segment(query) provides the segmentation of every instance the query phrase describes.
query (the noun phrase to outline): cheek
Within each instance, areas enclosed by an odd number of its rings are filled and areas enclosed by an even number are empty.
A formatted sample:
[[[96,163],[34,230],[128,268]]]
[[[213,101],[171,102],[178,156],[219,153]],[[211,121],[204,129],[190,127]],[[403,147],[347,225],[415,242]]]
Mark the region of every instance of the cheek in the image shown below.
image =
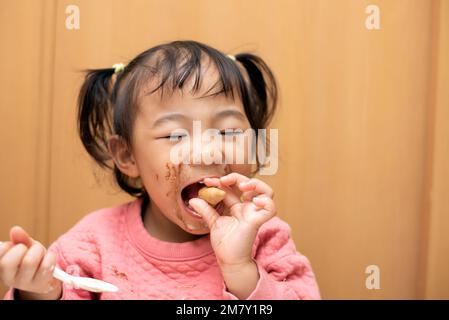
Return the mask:
[[[236,139],[232,146],[234,153],[233,163],[230,164],[225,167],[225,174],[230,174],[228,173],[235,172],[247,176],[251,176],[252,172],[256,169],[256,150],[252,150],[252,140],[253,138],[249,135],[245,135],[240,139]]]
[[[152,202],[163,212],[166,217],[173,221],[180,220],[182,216],[179,210],[178,197],[180,193],[179,188],[179,174],[177,168],[168,162],[166,162],[156,167],[148,167],[144,174],[142,176],[142,181]]]
[[[180,191],[180,180],[181,166],[176,166],[171,163],[167,161],[164,165],[162,182],[165,186],[166,192],[165,197],[171,199],[175,200],[175,199],[178,195]]]
[[[230,165],[226,166],[225,170],[225,174],[230,174],[228,173],[235,172],[241,174],[245,176],[250,177],[252,173],[255,169],[256,168],[254,165],[246,164],[232,164],[234,165]]]
[[[256,145],[256,141],[254,137],[250,134],[245,133],[245,134],[234,136],[231,141],[230,138],[225,139],[222,151],[225,155],[226,159],[231,159],[236,164],[247,164],[255,161],[256,151],[255,147]]]
[[[182,173],[182,169],[174,165],[170,162],[170,151],[171,145],[159,142],[160,141],[154,141],[145,144],[141,144],[136,153],[136,159],[140,175],[143,182],[148,193],[157,203],[163,205],[162,201],[165,199],[174,199],[177,195],[176,191],[177,191],[179,183],[179,177]]]
[[[163,152],[154,153],[146,151],[148,152],[140,153],[136,159],[139,170],[140,176],[145,187],[151,198],[155,198],[160,199],[167,196],[168,191],[173,183],[173,179],[174,173],[167,170],[166,163],[168,162],[165,158]],[[154,148],[149,148],[146,150],[156,150]]]

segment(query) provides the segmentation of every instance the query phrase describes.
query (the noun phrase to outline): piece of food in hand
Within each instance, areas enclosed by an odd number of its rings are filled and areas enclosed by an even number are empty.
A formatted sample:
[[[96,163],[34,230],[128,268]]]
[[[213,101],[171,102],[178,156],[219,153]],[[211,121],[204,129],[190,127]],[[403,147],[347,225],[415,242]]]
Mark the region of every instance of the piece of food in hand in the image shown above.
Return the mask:
[[[225,198],[226,192],[218,188],[214,187],[202,187],[198,192],[198,197],[204,200],[210,204],[210,205],[214,206],[216,205]]]

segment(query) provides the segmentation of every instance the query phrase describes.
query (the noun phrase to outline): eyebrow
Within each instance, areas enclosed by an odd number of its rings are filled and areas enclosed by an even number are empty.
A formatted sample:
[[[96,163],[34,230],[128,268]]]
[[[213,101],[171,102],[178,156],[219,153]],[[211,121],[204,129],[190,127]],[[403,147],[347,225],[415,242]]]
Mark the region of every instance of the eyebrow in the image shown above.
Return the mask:
[[[155,121],[152,126],[153,129],[165,123],[170,122],[180,122],[189,120],[190,118],[183,114],[181,113],[175,112],[173,113],[169,113],[162,116]],[[219,118],[228,117],[235,117],[245,121],[246,117],[243,113],[236,109],[225,109],[215,113],[214,117],[215,119]]]
[[[236,109],[226,109],[216,113],[214,116],[214,118],[227,117],[235,117],[245,121],[246,117],[241,111],[240,111]]]
[[[185,115],[181,113],[169,113],[164,115],[159,118],[153,123],[152,128],[154,128],[163,124],[163,123],[170,122],[180,122],[188,120],[189,118]]]

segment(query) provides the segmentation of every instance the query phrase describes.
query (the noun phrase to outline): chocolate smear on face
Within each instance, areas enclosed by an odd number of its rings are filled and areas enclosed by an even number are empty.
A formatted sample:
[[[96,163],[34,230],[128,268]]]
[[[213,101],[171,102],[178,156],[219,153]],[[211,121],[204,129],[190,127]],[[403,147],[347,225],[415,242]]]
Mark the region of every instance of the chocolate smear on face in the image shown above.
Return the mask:
[[[174,204],[173,211],[175,215],[182,223],[185,229],[189,229],[188,225],[185,220],[185,217],[182,213],[182,208],[178,204],[178,198],[181,194],[182,189],[181,186],[184,182],[189,180],[189,176],[188,171],[183,170],[184,165],[182,163],[175,165],[170,163],[166,163],[166,180],[170,182],[170,189],[167,193],[166,196],[172,200]],[[207,227],[204,221],[199,223],[199,227],[202,228]]]
[[[165,179],[171,182],[174,182],[177,178],[177,174],[176,169],[174,165],[169,163],[166,163],[166,170]]]
[[[167,197],[172,199],[172,200],[175,205],[173,210],[178,219],[184,222],[182,218],[181,209],[178,205],[178,201],[177,196],[181,194],[180,186],[180,182],[182,179],[180,177],[182,170],[182,163],[175,165],[170,163],[166,163],[166,172],[165,179],[170,182],[170,190],[166,194]]]

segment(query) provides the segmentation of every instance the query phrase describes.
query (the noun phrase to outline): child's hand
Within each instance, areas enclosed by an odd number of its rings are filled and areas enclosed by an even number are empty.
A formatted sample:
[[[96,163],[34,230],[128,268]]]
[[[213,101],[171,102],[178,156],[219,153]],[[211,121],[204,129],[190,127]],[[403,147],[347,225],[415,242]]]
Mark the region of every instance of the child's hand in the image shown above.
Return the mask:
[[[252,247],[259,229],[261,225],[270,219],[275,215],[276,211],[273,199],[273,190],[265,183],[257,179],[252,179],[237,173],[233,173],[219,178],[205,178],[204,183],[208,186],[218,187],[226,191],[226,196],[223,201],[225,205],[229,210],[229,215],[219,215],[217,211],[204,200],[197,198],[192,198],[189,203],[203,218],[206,222],[210,230],[211,243],[216,255],[221,268],[233,269],[235,270],[249,265],[253,263],[252,256]]]
[[[0,246],[0,281],[7,286],[15,288],[25,292],[19,292],[20,298],[29,299],[59,299],[61,292],[61,283],[52,277],[53,270],[56,265],[56,257],[52,254],[46,252],[46,248],[40,243],[34,240],[20,227],[15,226],[10,231],[10,241],[1,243]]]

